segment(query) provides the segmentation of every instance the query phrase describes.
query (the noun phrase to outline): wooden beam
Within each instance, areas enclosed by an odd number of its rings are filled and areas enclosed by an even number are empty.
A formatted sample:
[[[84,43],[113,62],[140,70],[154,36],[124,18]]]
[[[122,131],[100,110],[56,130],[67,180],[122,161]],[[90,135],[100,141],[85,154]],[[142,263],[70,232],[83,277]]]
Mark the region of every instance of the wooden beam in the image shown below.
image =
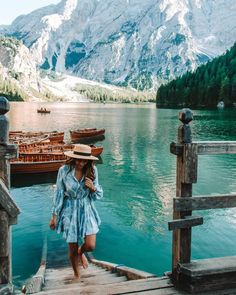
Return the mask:
[[[177,212],[193,210],[206,210],[210,209],[227,208],[231,208],[236,207],[236,195],[234,194],[231,194],[227,195],[218,195],[202,196],[198,196],[190,198],[174,198],[174,210]]]
[[[175,155],[182,155],[183,153],[183,144],[180,144],[173,142],[170,144],[170,153],[174,154]]]
[[[236,272],[236,256],[224,256],[226,257],[209,258],[205,259],[193,260],[191,263],[183,264],[180,263],[178,266],[178,271],[187,275],[191,276],[191,277],[203,275],[208,275],[225,272],[223,273],[232,272]]]
[[[198,155],[217,154],[236,154],[236,141],[195,141],[191,143],[193,144],[191,145],[196,145],[197,153]],[[182,155],[183,153],[185,144],[177,143],[172,142],[170,145],[170,152],[175,155]]]
[[[0,205],[9,215],[9,216],[13,218],[17,216],[20,212],[19,208],[17,206],[13,200],[12,199],[10,195],[9,191],[4,182],[0,178]]]
[[[173,230],[179,229],[190,228],[195,226],[202,225],[203,223],[203,217],[197,216],[187,216],[183,219],[179,219],[168,222],[168,228],[170,231]]]
[[[198,163],[197,146],[198,145],[194,144],[189,143],[184,145],[183,153],[182,157],[183,156],[182,170],[181,177],[182,177],[181,182],[187,184],[196,183],[197,181],[197,169]]]
[[[236,141],[196,141],[192,143],[198,144],[197,145],[197,151],[198,155],[211,154],[236,154]]]

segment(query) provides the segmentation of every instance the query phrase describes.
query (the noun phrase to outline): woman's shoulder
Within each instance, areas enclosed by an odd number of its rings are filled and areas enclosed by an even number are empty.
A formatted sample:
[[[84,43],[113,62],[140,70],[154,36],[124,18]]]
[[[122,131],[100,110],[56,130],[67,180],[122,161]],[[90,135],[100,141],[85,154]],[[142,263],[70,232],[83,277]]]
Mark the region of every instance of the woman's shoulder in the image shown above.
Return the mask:
[[[70,169],[70,166],[65,164],[64,165],[60,167],[58,173],[63,174],[68,173]]]

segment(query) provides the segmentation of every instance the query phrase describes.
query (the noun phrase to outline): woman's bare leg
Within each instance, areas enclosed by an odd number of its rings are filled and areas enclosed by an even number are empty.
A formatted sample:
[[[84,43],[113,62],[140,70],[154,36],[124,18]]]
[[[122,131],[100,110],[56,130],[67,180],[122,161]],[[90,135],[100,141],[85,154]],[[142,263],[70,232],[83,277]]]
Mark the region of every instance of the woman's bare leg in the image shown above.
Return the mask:
[[[79,268],[79,259],[78,248],[78,244],[76,243],[68,243],[69,251],[69,256],[74,273],[75,278],[79,278],[80,277]]]
[[[86,256],[85,257],[84,252],[90,252],[94,250],[96,245],[96,235],[88,235],[86,236],[85,237],[84,242],[80,248],[79,249],[79,254],[82,265],[85,270],[88,266],[88,262]]]

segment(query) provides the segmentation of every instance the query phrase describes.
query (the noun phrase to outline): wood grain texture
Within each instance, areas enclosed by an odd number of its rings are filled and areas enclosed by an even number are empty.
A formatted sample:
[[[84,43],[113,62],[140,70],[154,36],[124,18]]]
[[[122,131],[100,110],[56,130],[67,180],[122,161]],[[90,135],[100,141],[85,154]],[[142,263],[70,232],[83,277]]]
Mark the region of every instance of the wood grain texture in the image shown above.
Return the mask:
[[[218,195],[200,196],[196,196],[192,198],[174,198],[174,210],[178,212],[193,210],[206,210],[210,209],[227,208],[231,208],[236,207],[236,195],[234,194],[228,194],[224,195]]]

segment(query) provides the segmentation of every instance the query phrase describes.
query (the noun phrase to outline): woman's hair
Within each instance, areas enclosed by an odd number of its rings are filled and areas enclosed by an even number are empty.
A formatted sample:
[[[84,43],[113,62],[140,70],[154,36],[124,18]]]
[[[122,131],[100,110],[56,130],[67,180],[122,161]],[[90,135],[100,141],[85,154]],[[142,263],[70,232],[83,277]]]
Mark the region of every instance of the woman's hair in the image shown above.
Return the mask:
[[[90,178],[93,182],[95,178],[94,162],[92,160],[88,160],[87,164],[83,167],[82,171],[84,176]],[[76,159],[72,158],[71,158],[69,159],[65,162],[65,165],[68,165],[70,167],[69,171],[71,171],[74,167],[75,169]]]

